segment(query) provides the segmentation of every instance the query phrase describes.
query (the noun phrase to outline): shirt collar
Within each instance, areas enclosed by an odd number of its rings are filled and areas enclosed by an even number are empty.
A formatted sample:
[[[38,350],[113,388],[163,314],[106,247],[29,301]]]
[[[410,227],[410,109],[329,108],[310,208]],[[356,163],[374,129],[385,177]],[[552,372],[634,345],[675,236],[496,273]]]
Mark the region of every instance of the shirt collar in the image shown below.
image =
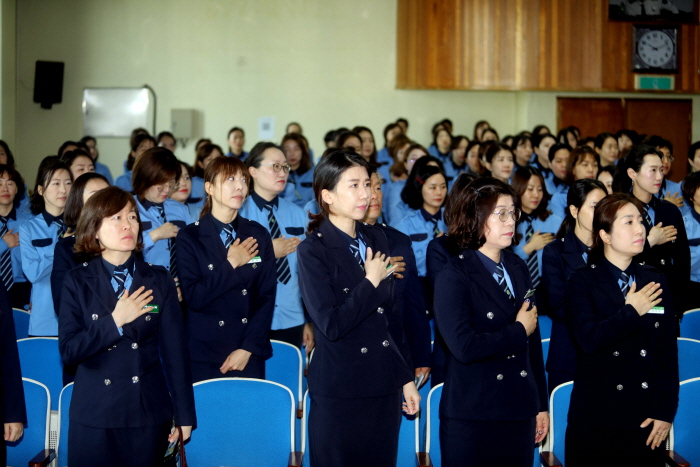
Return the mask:
[[[7,216],[0,216],[0,218],[2,218],[6,221],[10,219],[15,220],[17,219],[16,214],[16,209],[13,207],[10,212]]]
[[[164,202],[162,203],[155,203],[148,200],[144,198],[140,200],[142,205],[143,206],[145,210],[149,210],[152,207],[163,207],[164,209]]]
[[[42,210],[42,215],[47,225],[48,226],[49,226],[58,219],[62,221],[63,219],[63,213],[58,216],[54,216],[49,213],[45,210],[43,212]]]
[[[620,279],[623,271],[609,261],[603,256],[604,263],[606,263],[614,278],[618,280]],[[633,276],[633,270],[632,272],[634,262],[633,260],[625,271],[629,276]]]
[[[426,222],[430,222],[434,219],[439,220],[437,221],[442,220],[442,209],[438,210],[436,214],[434,215],[433,215],[429,213],[421,206],[419,210],[421,214]]]
[[[553,182],[555,187],[558,187],[562,185],[566,185],[566,182],[555,176],[553,178]]]
[[[122,270],[126,268],[128,271],[132,271],[132,275],[133,274],[135,263],[134,256],[132,253],[126,262],[120,265],[114,265],[105,260],[103,256],[101,259],[104,268],[110,277],[113,275],[115,270]]]
[[[479,250],[475,250],[478,257],[489,273],[489,275],[493,276],[499,263],[494,262],[491,258],[488,257]]]
[[[333,228],[339,233],[341,238],[347,243],[348,247],[357,240],[363,241],[362,234],[359,228],[358,228],[360,224],[356,223],[356,237],[354,238],[349,235],[345,232],[340,229],[330,222],[328,223],[333,226]]]
[[[691,214],[695,220],[699,223],[700,223],[700,215],[691,205],[690,208]]]
[[[550,174],[551,170],[542,166],[537,158],[533,161],[531,165],[532,165],[536,168],[544,175]]]
[[[212,215],[211,218],[214,224],[217,233],[221,233],[226,225],[230,225],[232,227],[233,231],[233,232],[237,232],[238,228],[238,221],[240,216],[236,214],[236,216],[230,224],[226,224],[222,222],[217,219]]]
[[[272,201],[268,201],[263,198],[254,191],[252,191],[250,196],[256,205],[261,211],[265,209],[265,205],[270,204],[276,208],[280,205],[278,200],[279,196],[275,196]]]

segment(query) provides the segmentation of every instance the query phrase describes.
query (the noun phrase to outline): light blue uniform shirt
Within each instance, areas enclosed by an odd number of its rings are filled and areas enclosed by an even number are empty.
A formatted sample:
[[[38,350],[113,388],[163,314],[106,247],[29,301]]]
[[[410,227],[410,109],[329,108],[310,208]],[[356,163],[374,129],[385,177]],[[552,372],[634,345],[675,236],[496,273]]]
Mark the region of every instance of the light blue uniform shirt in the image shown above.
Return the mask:
[[[407,181],[405,180],[398,180],[392,183],[388,194],[384,195],[383,211],[386,222],[393,226],[398,225],[406,216],[410,214],[413,210],[404,203],[401,197],[401,193]]]
[[[568,185],[563,181],[552,174],[551,178],[545,180],[546,189],[550,199],[555,195],[563,191],[568,191]]]
[[[545,221],[541,221],[539,218],[535,218],[532,223],[535,234],[538,230],[542,233],[549,233],[556,235],[557,232],[563,221],[563,219],[555,214],[551,214]],[[515,253],[525,261],[527,261],[528,256],[523,249],[527,242],[525,240],[525,234],[527,230],[528,224],[527,222],[520,222],[517,227],[517,232],[521,235],[521,239],[518,245],[513,245],[513,252]],[[542,259],[544,248],[537,251],[539,275],[541,278],[542,272]]]
[[[499,282],[498,277],[496,273],[496,268],[499,263],[496,263],[481,252],[477,250],[476,252],[478,257],[497,283]],[[502,260],[500,264],[502,266],[504,278],[512,296],[515,297],[514,288],[505,265]]]
[[[123,174],[118,177],[115,181],[114,185],[119,187],[128,192],[133,192],[132,179],[132,171],[128,170]]]
[[[32,283],[31,298],[31,308],[29,328],[29,334],[39,336],[58,336],[58,320],[54,309],[50,278],[53,265],[54,250],[58,237],[59,225],[53,221],[53,217],[43,212],[30,218],[20,226],[20,245],[22,269],[28,280]],[[46,223],[48,216],[51,223]]]
[[[241,161],[245,161],[249,154],[248,152],[243,151],[240,156],[240,157],[235,155],[231,152],[230,151],[224,155],[227,157],[238,157]]]
[[[427,274],[426,260],[427,246],[434,237],[434,223],[426,218],[429,214],[422,209],[415,210],[402,220],[395,228],[410,237],[411,241],[411,245],[414,252],[419,276],[424,278]],[[443,232],[447,233],[447,227],[443,220],[442,215],[443,208],[439,211],[438,228]]]
[[[206,195],[204,187],[205,183],[202,177],[195,176],[191,178],[192,185],[190,197],[188,200],[200,199],[204,199]]]
[[[21,248],[18,246],[10,250],[11,259],[13,274],[13,279],[15,283],[27,282],[27,278],[24,273],[22,267],[22,261]],[[20,232],[20,226],[31,218],[32,214],[25,213],[13,208],[13,209],[8,216],[7,228],[15,233]],[[6,242],[0,239],[0,255],[4,254],[9,248]]]
[[[567,200],[569,188],[568,185],[565,189],[555,194],[551,199],[548,204],[548,209],[554,214],[558,216],[563,219],[566,217],[567,207]]]
[[[103,175],[108,181],[110,185],[114,185],[114,183],[112,175],[110,170],[107,165],[101,163],[95,160],[94,164],[94,168],[96,173]]]
[[[302,209],[310,200],[314,199],[313,182],[314,168],[313,166],[303,174],[299,175],[293,171],[289,173],[288,180],[284,190],[279,196],[293,203]]]
[[[297,252],[295,251],[286,256],[290,268],[291,278],[285,285],[277,280],[277,289],[271,329],[276,330],[287,329],[304,324],[305,320],[299,284],[297,256]],[[282,236],[289,238],[294,236],[303,241],[305,237],[305,233],[309,220],[305,211],[298,206],[279,196],[271,202],[275,206],[273,212]],[[243,217],[257,222],[270,232],[270,226],[268,220],[268,211],[264,206],[267,202],[254,192],[246,200],[239,213]]]
[[[144,260],[149,263],[160,265],[170,271],[170,251],[168,239],[162,239],[154,243],[149,234],[153,230],[163,225],[164,221],[159,212],[158,208],[152,203],[147,202],[142,204],[141,199],[136,199],[143,230],[142,234],[144,246],[143,252]],[[181,228],[190,223],[191,223],[190,216],[188,209],[185,205],[171,199],[166,199],[163,205],[167,222],[171,222]],[[148,209],[144,208],[144,204],[148,205]]]

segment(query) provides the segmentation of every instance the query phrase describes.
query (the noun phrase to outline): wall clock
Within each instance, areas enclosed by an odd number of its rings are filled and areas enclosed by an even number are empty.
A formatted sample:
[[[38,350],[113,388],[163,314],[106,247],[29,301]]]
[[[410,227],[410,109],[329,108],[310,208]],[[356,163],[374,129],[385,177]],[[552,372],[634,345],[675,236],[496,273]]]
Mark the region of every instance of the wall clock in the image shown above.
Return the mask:
[[[677,64],[678,27],[666,27],[635,25],[633,29],[633,44],[634,48],[633,59],[633,72],[676,73],[678,68]]]

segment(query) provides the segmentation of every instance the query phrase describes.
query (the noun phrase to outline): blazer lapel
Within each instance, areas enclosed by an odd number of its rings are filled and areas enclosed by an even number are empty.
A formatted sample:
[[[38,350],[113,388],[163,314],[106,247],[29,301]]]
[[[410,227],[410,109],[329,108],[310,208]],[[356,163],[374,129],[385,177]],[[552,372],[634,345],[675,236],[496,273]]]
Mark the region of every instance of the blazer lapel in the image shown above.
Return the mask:
[[[200,231],[199,236],[199,240],[205,248],[217,257],[226,256],[227,252],[221,239],[220,234],[217,230],[212,218],[211,212],[207,214],[199,220],[199,227]],[[236,232],[237,238],[241,238],[240,225],[239,223],[239,232]]]
[[[509,317],[513,316],[515,312],[514,306],[508,298],[503,290],[483,264],[477,254],[475,250],[463,250],[460,254],[465,255],[465,267],[471,278],[471,282],[475,285],[474,290],[484,296],[482,303],[492,303],[497,306],[493,310],[505,313]]]
[[[562,255],[563,260],[574,270],[581,266],[585,264],[582,256],[576,247],[577,240],[574,233],[570,232],[564,239],[564,246],[563,250]]]
[[[618,279],[614,277],[608,266],[603,260],[599,260],[598,262],[590,265],[591,268],[595,268],[596,273],[595,274],[596,279],[601,283],[601,288],[611,303],[615,305],[614,309],[621,307],[624,303],[624,298],[618,284]]]
[[[320,226],[312,235],[316,235],[320,236],[321,240],[329,250],[329,254],[335,261],[341,271],[348,276],[354,284],[361,282],[365,276],[364,270],[359,265],[353,254],[351,253],[346,241],[328,219],[325,219]],[[372,248],[372,243],[368,243],[366,234],[364,240],[368,247]],[[356,231],[361,232],[360,223],[356,223]]]
[[[154,275],[149,266],[144,261],[135,260],[134,276],[129,291],[130,295],[143,285],[144,291],[153,290],[153,297],[152,304],[163,305],[162,301],[163,297],[159,296],[158,292],[160,289],[154,281]],[[123,330],[124,334],[128,336],[135,341],[138,341],[141,327],[141,319],[139,319],[124,325]]]
[[[111,314],[116,306],[117,298],[111,283],[107,279],[107,274],[105,271],[100,257],[96,257],[89,262],[87,267],[88,269],[85,281],[91,291],[98,299],[104,307],[106,312]]]

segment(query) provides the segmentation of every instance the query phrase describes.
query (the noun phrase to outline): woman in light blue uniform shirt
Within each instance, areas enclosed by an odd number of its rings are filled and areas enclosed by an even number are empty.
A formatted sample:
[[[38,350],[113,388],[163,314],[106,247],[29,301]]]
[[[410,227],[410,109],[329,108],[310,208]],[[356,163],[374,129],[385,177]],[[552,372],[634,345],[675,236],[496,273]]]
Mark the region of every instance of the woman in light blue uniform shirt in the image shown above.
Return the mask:
[[[67,166],[53,155],[43,160],[39,168],[34,191],[31,200],[31,208],[34,216],[20,226],[20,247],[23,271],[28,280],[32,283],[29,334],[33,336],[58,336],[57,316],[54,310],[50,279],[53,263],[55,245],[65,232],[65,225],[63,221],[63,214],[72,183],[72,176]]]
[[[655,196],[660,199],[664,199],[672,203],[678,207],[684,215],[690,213],[690,208],[684,204],[681,184],[668,179],[669,174],[672,168],[672,164],[675,159],[673,155],[673,146],[671,142],[660,136],[654,135],[646,137],[641,144],[647,144],[656,148],[662,155],[662,168],[664,179],[661,184],[661,188]]]
[[[189,201],[194,202],[205,198],[204,181],[203,177],[205,168],[213,159],[224,155],[221,147],[210,142],[207,142],[197,147],[195,160],[193,168],[194,173]]]
[[[683,215],[684,224],[687,235],[691,259],[690,284],[690,288],[687,294],[687,306],[692,309],[700,307],[700,172],[694,172],[686,177],[682,185],[684,199],[686,206],[688,206],[687,212]]]
[[[549,208],[553,213],[565,220],[567,208],[567,198],[570,186],[576,181],[583,179],[595,179],[598,173],[599,163],[599,156],[591,147],[584,145],[575,148],[571,151],[566,165],[567,181],[567,186],[560,192],[552,196],[549,202]]]
[[[433,165],[443,170],[443,166],[439,159],[433,156],[429,156],[427,151],[422,145],[414,143],[410,145],[406,151],[406,161],[403,162],[408,178],[397,180],[390,184],[390,189],[384,192],[385,198],[383,220],[393,226],[397,226],[412,210],[402,198],[402,193],[414,167],[419,167],[415,170],[422,171],[425,166],[429,165]],[[428,159],[423,160],[426,156]]]
[[[20,174],[10,165],[0,164],[0,231],[2,238],[0,242],[0,281],[3,281],[8,293],[8,297],[13,308],[25,309],[29,307],[30,299],[31,283],[27,279],[22,269],[21,252],[19,245],[19,230],[21,225],[29,219],[31,215],[18,210],[19,204],[18,195],[25,192],[25,184]],[[9,255],[11,267],[11,273],[6,273],[3,266],[7,265],[5,255]]]
[[[108,166],[98,161],[99,156],[99,152],[96,139],[91,136],[85,136],[79,141],[83,144],[88,148],[90,156],[93,160],[94,167],[94,171],[101,175],[105,177],[110,185],[114,185],[114,181],[110,170]]]
[[[469,144],[469,139],[463,135],[459,135],[452,138],[452,148],[450,160],[445,165],[445,171],[448,182],[448,188],[451,189],[457,177],[462,173],[467,173],[471,172],[468,164],[466,160],[466,150]]]
[[[569,187],[569,175],[567,171],[567,164],[570,158],[571,149],[567,144],[557,143],[550,147],[548,154],[549,164],[553,176],[546,181],[546,188],[550,199],[557,194],[561,192],[567,192]]]
[[[512,149],[508,146],[495,140],[494,142],[479,146],[481,150],[485,148],[482,163],[487,170],[486,174],[503,182],[509,185],[514,168],[514,161],[515,157]]]
[[[284,136],[282,140],[281,145],[291,169],[288,177],[287,184],[293,185],[283,192],[282,196],[289,201],[302,208],[313,199],[313,165],[304,139],[301,135],[292,133]]]
[[[156,146],[156,140],[147,133],[140,132],[134,134],[132,137],[131,151],[126,162],[124,174],[120,175],[115,181],[115,185],[129,192],[133,192],[132,178],[133,180],[133,170],[136,163],[145,151]]]
[[[12,152],[6,142],[0,139],[0,164],[5,164],[15,169],[15,160]],[[30,199],[26,185],[18,194],[16,200],[16,209],[20,212],[30,214],[29,200]]]
[[[300,207],[279,196],[284,190],[290,167],[284,153],[280,147],[270,142],[260,142],[252,148],[245,162],[251,177],[251,192],[240,211],[242,217],[258,222],[270,232],[276,260],[276,299],[270,334],[270,338],[292,344],[300,348],[304,344],[308,353],[313,347],[313,329],[311,324],[306,322],[299,286],[296,247],[305,237],[305,228],[309,221],[308,215]]]
[[[443,128],[437,130],[434,134],[433,143],[431,147],[435,146],[435,152],[430,154],[436,157],[445,165],[449,164],[451,159],[452,143],[453,138],[450,132],[447,129]]]
[[[191,166],[179,160],[181,172],[178,182],[178,187],[171,192],[170,198],[186,206],[190,215],[190,223],[199,219],[205,198],[194,198],[191,196],[192,190],[192,184],[193,170]]]
[[[447,183],[444,173],[440,168],[433,165],[415,165],[401,194],[404,201],[414,211],[402,220],[395,228],[410,237],[412,246],[416,259],[419,277],[425,279],[427,273],[426,266],[426,253],[429,242],[433,239],[445,233],[447,228],[442,216],[444,204],[447,196]],[[421,160],[427,160],[429,156],[424,156]]]
[[[394,137],[403,132],[400,126],[395,123],[390,123],[384,127],[383,133],[385,144],[383,148],[377,152],[377,160],[379,167],[379,172],[382,176],[382,177],[388,181],[390,180],[389,173],[389,169],[394,162],[394,161],[390,153],[389,147]]]
[[[170,150],[155,147],[148,150],[140,157],[134,168],[133,178],[134,194],[136,199],[143,232],[143,257],[146,262],[165,267],[174,279],[178,290],[178,296],[181,300],[175,252],[175,239],[179,230],[189,224],[190,216],[188,209],[182,204],[169,198],[171,191],[178,188],[177,180],[181,172],[180,164]]]
[[[512,185],[520,200],[522,214],[516,226],[518,243],[513,246],[513,251],[525,261],[528,267],[533,287],[536,291],[536,301],[540,306],[540,312],[547,315],[546,311],[542,306],[545,302],[542,290],[538,288],[541,280],[542,272],[542,257],[544,247],[554,240],[563,220],[561,217],[552,214],[548,209],[548,198],[544,180],[540,172],[535,167],[527,166],[516,170],[512,179]]]

